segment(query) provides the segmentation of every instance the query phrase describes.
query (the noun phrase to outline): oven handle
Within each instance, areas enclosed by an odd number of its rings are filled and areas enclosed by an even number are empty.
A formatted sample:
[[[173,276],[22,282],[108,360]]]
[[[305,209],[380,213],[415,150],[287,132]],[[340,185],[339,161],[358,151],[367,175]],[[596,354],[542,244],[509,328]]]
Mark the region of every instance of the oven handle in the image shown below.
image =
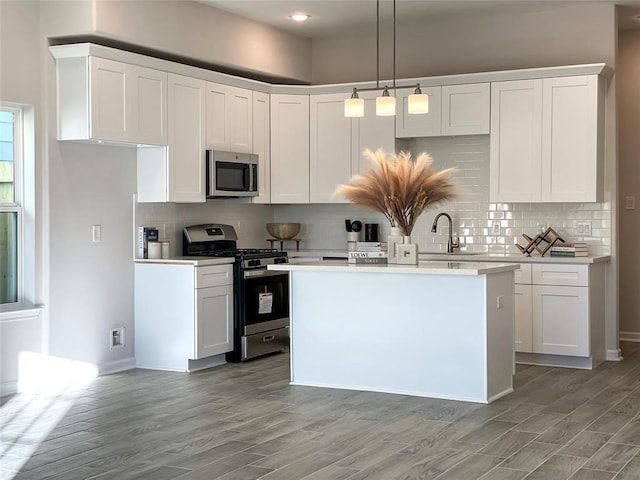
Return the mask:
[[[288,272],[279,271],[275,271],[264,269],[258,269],[254,270],[248,270],[244,271],[244,278],[266,277],[271,276],[275,276],[288,275]]]

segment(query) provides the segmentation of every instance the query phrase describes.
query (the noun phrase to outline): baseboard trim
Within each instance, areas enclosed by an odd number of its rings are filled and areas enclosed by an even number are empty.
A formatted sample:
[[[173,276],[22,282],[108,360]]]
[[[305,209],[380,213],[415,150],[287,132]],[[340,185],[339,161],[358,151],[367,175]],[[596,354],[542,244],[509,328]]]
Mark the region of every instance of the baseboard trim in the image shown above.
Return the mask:
[[[105,375],[124,371],[134,369],[136,368],[136,362],[134,357],[124,359],[106,363],[99,366],[99,375]]]
[[[630,332],[620,331],[619,334],[619,341],[636,342],[640,342],[640,332]]]
[[[619,349],[608,349],[606,353],[606,360],[609,361],[622,361],[623,359],[621,349],[617,348]]]

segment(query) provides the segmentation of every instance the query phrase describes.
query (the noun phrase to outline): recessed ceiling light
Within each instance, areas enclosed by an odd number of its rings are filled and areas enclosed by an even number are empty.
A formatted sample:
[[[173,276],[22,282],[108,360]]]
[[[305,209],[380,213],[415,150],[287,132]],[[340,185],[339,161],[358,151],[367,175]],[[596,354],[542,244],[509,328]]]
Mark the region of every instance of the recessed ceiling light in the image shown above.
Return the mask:
[[[303,22],[309,19],[310,17],[311,16],[305,13],[296,13],[291,15],[290,14],[290,18],[297,22]]]

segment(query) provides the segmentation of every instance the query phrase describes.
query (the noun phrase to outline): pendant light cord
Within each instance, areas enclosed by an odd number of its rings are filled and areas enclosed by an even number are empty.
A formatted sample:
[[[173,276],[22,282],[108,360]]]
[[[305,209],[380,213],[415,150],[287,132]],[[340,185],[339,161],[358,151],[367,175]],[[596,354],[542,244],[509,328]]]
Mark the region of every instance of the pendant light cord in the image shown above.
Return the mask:
[[[377,0],[376,19],[376,61],[377,77],[376,84],[376,88],[379,88],[380,70],[380,0]]]
[[[393,0],[393,88],[395,91],[396,85],[396,0]]]

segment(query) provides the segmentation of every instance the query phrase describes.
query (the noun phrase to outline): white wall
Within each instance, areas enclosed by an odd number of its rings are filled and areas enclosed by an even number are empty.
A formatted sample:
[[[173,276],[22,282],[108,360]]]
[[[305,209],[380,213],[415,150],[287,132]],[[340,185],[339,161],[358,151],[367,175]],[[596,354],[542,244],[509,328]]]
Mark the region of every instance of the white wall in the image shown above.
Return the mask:
[[[619,37],[618,50],[619,54],[617,72],[618,94],[619,186],[620,214],[619,232],[620,244],[620,328],[622,338],[640,341],[640,297],[637,293],[640,289],[640,252],[638,248],[640,236],[640,134],[640,39],[640,30],[621,32]],[[636,206],[635,210],[625,210],[625,196],[635,196]]]

